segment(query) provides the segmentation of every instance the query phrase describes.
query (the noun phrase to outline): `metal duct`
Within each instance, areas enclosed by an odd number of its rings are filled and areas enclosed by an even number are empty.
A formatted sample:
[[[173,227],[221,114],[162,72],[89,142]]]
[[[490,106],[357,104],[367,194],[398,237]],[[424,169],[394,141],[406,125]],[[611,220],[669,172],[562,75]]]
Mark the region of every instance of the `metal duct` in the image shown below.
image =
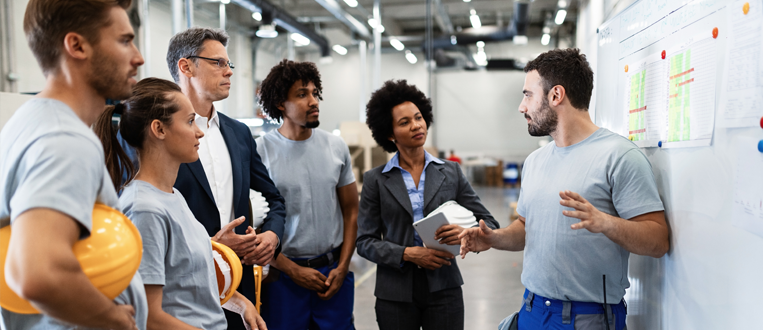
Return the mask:
[[[232,0],[230,1],[252,12],[261,12],[263,17],[263,23],[275,22],[279,26],[293,33],[298,33],[306,37],[316,44],[320,48],[321,56],[324,57],[330,56],[330,48],[328,40],[303,24],[299,23],[297,19],[278,7],[266,0]]]
[[[433,48],[454,49],[456,45],[463,45],[476,43],[478,41],[485,41],[483,42],[510,40],[516,35],[526,35],[527,27],[529,23],[529,3],[515,2],[514,7],[514,12],[511,22],[507,27],[495,26],[484,26],[478,29],[470,28],[465,29],[460,33],[442,36],[433,40]],[[456,36],[456,44],[451,43],[451,36]],[[426,47],[422,43],[422,47],[426,52]]]
[[[364,38],[369,39],[372,37],[371,33],[367,28],[365,24],[359,21],[354,17],[343,9],[337,2],[336,0],[315,0],[322,6],[334,16],[338,20],[343,23],[347,26],[355,33]]]

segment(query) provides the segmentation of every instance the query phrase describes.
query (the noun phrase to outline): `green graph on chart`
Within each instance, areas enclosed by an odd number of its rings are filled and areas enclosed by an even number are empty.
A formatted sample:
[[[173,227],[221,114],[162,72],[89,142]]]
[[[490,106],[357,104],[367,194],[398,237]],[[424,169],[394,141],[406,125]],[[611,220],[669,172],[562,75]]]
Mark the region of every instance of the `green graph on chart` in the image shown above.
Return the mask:
[[[645,117],[646,103],[645,91],[646,87],[646,70],[642,70],[635,73],[630,77],[629,106],[628,104],[629,135],[633,141],[638,141],[646,139],[646,121]]]
[[[690,140],[690,90],[691,84],[694,80],[693,75],[694,69],[691,64],[691,48],[685,51],[670,57],[669,86],[668,125],[668,141],[686,141]]]

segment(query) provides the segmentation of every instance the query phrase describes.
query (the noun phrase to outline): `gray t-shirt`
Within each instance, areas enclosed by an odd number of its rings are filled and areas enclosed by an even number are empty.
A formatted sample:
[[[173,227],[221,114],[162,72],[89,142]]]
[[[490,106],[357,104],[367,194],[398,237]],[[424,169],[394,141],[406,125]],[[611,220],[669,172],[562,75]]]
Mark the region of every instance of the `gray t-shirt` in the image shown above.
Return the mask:
[[[287,215],[284,233],[282,253],[289,258],[308,258],[328,252],[342,244],[344,224],[336,189],[355,182],[351,166],[351,160],[348,147],[341,138],[319,129],[313,129],[311,137],[303,141],[295,141],[287,139],[276,129],[256,140],[257,150],[272,179],[285,201]]]
[[[92,227],[92,210],[96,202],[117,208],[117,196],[106,169],[103,148],[97,137],[65,103],[50,99],[36,98],[27,102],[18,109],[0,132],[0,227],[12,224],[20,214],[35,208],[49,208],[70,216],[87,230],[82,232],[82,238],[87,238]],[[2,309],[2,325],[7,329],[71,329],[75,328],[42,314],[22,315]],[[115,299],[116,303],[133,305],[136,312],[136,321],[139,329],[145,329],[148,310],[143,284],[137,272],[129,287]]]
[[[226,329],[227,324],[218,295],[218,288],[210,238],[202,224],[197,221],[180,192],[173,188],[173,193],[164,192],[144,181],[134,180],[123,191],[119,199],[120,209],[133,221],[143,237],[143,257],[139,270],[145,285],[163,285],[162,310],[186,324],[204,329]]]
[[[580,220],[562,215],[562,210],[574,210],[560,205],[559,191],[568,190],[578,193],[602,212],[625,219],[629,219],[646,213],[664,210],[649,162],[643,153],[630,141],[604,128],[600,129],[584,140],[568,147],[559,147],[553,142],[534,152],[526,159],[522,173],[522,183],[517,212],[526,219],[526,240],[524,252],[524,266],[521,279],[527,289],[539,295],[554,299],[603,303],[603,289],[602,274],[606,275],[607,303],[616,304],[621,300],[629,286],[628,276],[628,264],[629,252],[600,233],[594,234],[585,229],[573,230],[569,227]]]

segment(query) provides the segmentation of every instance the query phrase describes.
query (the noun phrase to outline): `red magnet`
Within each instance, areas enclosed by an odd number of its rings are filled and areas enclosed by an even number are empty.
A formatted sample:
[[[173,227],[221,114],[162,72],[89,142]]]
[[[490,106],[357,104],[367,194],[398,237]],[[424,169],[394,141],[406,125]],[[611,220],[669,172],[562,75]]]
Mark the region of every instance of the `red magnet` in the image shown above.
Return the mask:
[[[760,124],[761,128],[763,128],[763,117],[761,117]]]
[[[718,37],[719,31],[717,27],[715,27],[712,32],[713,37],[714,39]]]
[[[664,49],[661,53],[661,58],[664,59],[666,58],[666,52]]]

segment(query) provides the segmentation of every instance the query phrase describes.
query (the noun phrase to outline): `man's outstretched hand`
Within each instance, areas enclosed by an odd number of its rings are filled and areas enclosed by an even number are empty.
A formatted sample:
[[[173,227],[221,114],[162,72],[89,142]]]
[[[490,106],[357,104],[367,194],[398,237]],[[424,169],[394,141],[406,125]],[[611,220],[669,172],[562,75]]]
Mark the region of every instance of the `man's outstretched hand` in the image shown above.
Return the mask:
[[[492,229],[487,226],[484,220],[480,220],[479,227],[470,228],[466,229],[458,236],[461,240],[460,254],[463,260],[468,252],[479,252],[487,250],[492,247],[492,241],[495,235]]]

